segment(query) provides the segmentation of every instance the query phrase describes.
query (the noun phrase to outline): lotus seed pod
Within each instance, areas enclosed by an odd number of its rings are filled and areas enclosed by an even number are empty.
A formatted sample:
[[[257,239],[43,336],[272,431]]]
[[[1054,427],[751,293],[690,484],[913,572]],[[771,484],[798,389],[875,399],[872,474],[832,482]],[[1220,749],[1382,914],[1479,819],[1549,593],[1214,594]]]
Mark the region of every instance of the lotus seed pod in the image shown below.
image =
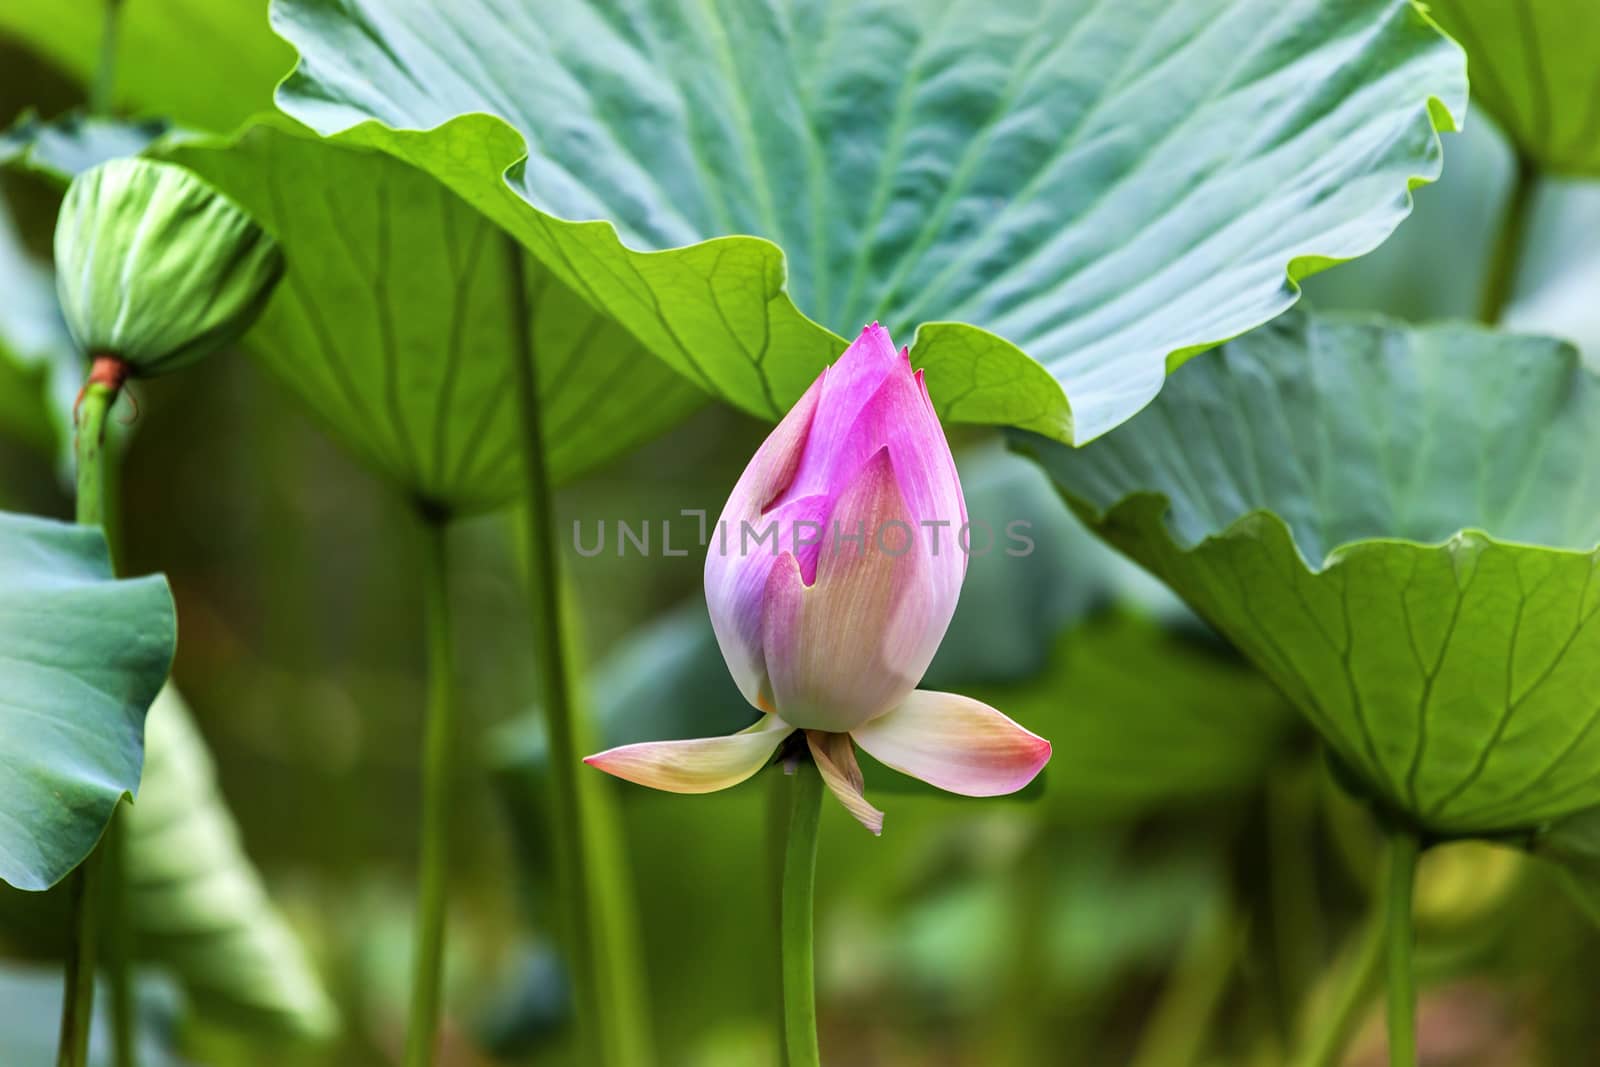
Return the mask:
[[[134,377],[155,377],[191,365],[242,335],[264,307],[285,266],[278,243],[239,207],[183,167],[136,158],[111,160],[78,175],[66,193],[55,232],[58,295],[69,330],[86,355],[119,359]]]

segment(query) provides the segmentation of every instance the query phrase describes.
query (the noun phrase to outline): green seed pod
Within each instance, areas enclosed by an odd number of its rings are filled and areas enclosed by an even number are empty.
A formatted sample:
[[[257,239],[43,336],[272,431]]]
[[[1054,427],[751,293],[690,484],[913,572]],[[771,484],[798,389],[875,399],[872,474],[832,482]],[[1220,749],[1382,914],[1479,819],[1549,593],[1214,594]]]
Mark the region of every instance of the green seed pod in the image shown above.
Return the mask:
[[[72,336],[87,355],[120,360],[134,377],[155,377],[194,363],[242,335],[264,307],[285,266],[277,242],[239,207],[183,167],[136,158],[109,160],[77,176],[68,188],[56,226],[54,245],[59,299]]]

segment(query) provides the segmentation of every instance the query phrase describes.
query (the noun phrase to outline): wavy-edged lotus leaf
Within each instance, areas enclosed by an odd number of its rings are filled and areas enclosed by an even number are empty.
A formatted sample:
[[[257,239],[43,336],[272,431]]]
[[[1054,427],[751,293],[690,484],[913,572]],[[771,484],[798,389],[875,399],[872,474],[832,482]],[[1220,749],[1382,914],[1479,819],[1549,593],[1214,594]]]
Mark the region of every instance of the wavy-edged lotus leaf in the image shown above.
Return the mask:
[[[1295,302],[1298,278],[1376,247],[1409,210],[1409,187],[1439,173],[1438,129],[1452,127],[1466,100],[1463,55],[1407,0],[1190,0],[1006,0],[985,4],[920,0],[626,5],[606,0],[511,8],[485,0],[435,4],[370,0],[273,0],[273,26],[300,51],[300,63],[278,90],[279,107],[325,135],[382,149],[433,173],[523,242],[555,275],[697,385],[753,413],[776,418],[865,321],[877,319],[909,338],[945,418],[1023,426],[1065,440],[1091,440],[1156,396],[1168,367],[1273,317]]]
[[[1600,75],[1594,59],[1600,51],[1600,10],[1588,0],[1517,0],[1508,3],[1479,0],[1430,0],[1428,10],[1441,26],[1465,47],[1470,57],[1473,95],[1494,117],[1522,153],[1551,172],[1589,176],[1600,174]]]
[[[172,372],[200,360],[239,337],[261,313],[284,269],[283,256],[275,241],[244,210],[181,166],[136,158],[111,159],[74,177],[63,201],[55,233],[56,284],[63,315],[77,344],[87,355],[114,355],[131,365],[135,377],[149,377]]]
[[[1225,347],[1219,355],[1184,369],[1147,413],[1117,433],[1076,453],[1035,436],[1018,440],[1041,461],[1071,503],[1103,537],[1161,577],[1283,688],[1377,801],[1431,831],[1453,834],[1490,833],[1528,826],[1599,803],[1600,581],[1600,472],[1590,460],[1600,446],[1600,385],[1568,344],[1459,325],[1407,328],[1377,320],[1309,318],[1296,313]]]
[[[0,738],[0,881],[30,892],[47,889],[67,875],[93,849],[121,798],[137,791],[144,757],[144,719],[169,671],[176,643],[175,608],[164,577],[114,580],[104,536],[96,529],[0,512]]]
[[[387,477],[421,497],[466,510],[504,504],[521,489],[522,469],[514,362],[518,350],[509,253],[522,256],[548,461],[554,478],[568,478],[654,436],[705,402],[703,393],[642,349],[630,335],[579,299],[475,209],[424,172],[379,152],[331,144],[292,130],[282,120],[255,125],[230,142],[186,143],[167,153],[246,206],[281,242],[290,263],[285,283],[246,341],[251,350],[344,440]]]
[[[192,1004],[210,1019],[311,1037],[328,1036],[336,1027],[336,1012],[301,944],[270,899],[260,876],[244,851],[239,831],[219,790],[214,763],[182,697],[169,684],[151,707],[148,720],[146,768],[138,802],[125,811],[127,904],[137,957],[167,966],[181,982]]]

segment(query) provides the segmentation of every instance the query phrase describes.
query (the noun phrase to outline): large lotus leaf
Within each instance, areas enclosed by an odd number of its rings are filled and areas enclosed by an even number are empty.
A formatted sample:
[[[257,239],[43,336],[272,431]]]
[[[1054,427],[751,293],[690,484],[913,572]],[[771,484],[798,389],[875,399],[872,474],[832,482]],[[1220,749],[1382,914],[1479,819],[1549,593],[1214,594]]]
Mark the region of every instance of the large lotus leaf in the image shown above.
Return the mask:
[[[866,320],[881,319],[902,337],[918,326],[915,356],[945,417],[1026,426],[1065,440],[1089,440],[1125,419],[1156,395],[1168,366],[1278,314],[1295,301],[1298,277],[1376,247],[1409,210],[1409,187],[1439,173],[1438,136],[1465,107],[1463,56],[1406,0],[1125,0],[1052,0],[626,4],[596,0],[525,6],[483,1],[273,0],[273,25],[300,51],[300,64],[278,91],[279,106],[324,134],[383,149],[433,173],[515,235],[562,280],[698,385],[754,413],[776,417]]]
[[[1567,344],[1456,325],[1409,329],[1375,320],[1313,319],[1295,314],[1226,347],[1220,355],[1183,370],[1151,410],[1120,432],[1077,453],[1033,436],[1025,440],[1073,504],[1109,541],[1155,572],[1233,641],[1292,698],[1376,799],[1433,831],[1474,834],[1520,827],[1600,803],[1600,735],[1594,695],[1600,682],[1600,584],[1593,581],[1600,558],[1600,472],[1590,460],[1600,446],[1600,386]]]
[[[64,877],[94,848],[119,801],[139,788],[145,717],[169,670],[176,641],[176,617],[166,581],[159,576],[115,581],[104,539],[98,529],[0,513],[0,774],[0,881],[30,891],[46,889]]]
[[[514,365],[516,322],[507,250],[515,247],[487,218],[423,172],[389,156],[297,135],[281,121],[252,127],[232,142],[184,143],[164,151],[166,157],[193,169],[248,209],[282,243],[290,269],[272,304],[249,336],[248,346],[347,442],[396,483],[425,498],[464,509],[495,506],[515,497],[523,479]],[[552,474],[568,478],[663,430],[703,402],[703,395],[525,255],[532,337]]]
[[[254,0],[125,0],[119,6],[114,103],[121,109],[163,115],[189,125],[220,131],[229,129],[270,105],[272,89],[292,61],[292,51],[271,33],[263,3]],[[0,6],[0,36],[10,35],[26,43],[87,84],[95,75],[108,0],[9,0]]]
[[[1553,172],[1588,175],[1600,174],[1600,77],[1594,59],[1600,48],[1600,10],[1588,0],[1430,0],[1429,11],[1442,27],[1468,49],[1474,97],[1490,111],[1522,153]]]

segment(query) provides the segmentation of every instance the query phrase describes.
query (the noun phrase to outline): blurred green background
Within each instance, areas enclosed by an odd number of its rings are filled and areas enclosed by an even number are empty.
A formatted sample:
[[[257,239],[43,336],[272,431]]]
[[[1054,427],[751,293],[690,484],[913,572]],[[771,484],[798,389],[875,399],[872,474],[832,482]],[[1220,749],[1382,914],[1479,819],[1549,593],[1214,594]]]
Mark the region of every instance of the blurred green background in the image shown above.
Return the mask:
[[[888,832],[875,840],[829,804],[819,867],[818,953],[823,1042],[836,1064],[1280,1064],[1302,1022],[1293,1007],[1350,951],[1374,874],[1374,827],[1334,786],[1319,754],[1276,693],[1157,584],[1089,539],[1032,467],[984,433],[955,439],[973,514],[1032,523],[1034,556],[978,560],[930,685],[971,691],[1056,743],[1044,784],[1018,799],[972,802],[881,783]],[[143,989],[152,1050],[211,1065],[360,1065],[393,1062],[403,1039],[423,693],[417,529],[411,506],[347,456],[249,357],[236,353],[140,386],[119,490],[123,571],[170,575],[183,631],[175,676],[197,719],[247,851],[308,951],[342,1021],[336,1038],[308,1042],[185,1006],[182,988],[153,971]],[[551,934],[553,907],[525,603],[519,591],[514,515],[457,523],[451,535],[460,698],[473,766],[456,796],[446,1059],[450,1065],[571,1062],[566,984]],[[696,1067],[777,1064],[774,894],[769,835],[776,771],[723,794],[689,799],[607,782],[621,808],[660,1063]],[[1430,854],[1419,899],[1426,1064],[1600,1063],[1594,927],[1537,865],[1477,844]],[[745,710],[720,663],[700,598],[701,558],[579,557],[563,539],[595,712],[606,743],[736,729]],[[1472,316],[1513,161],[1492,123],[1475,114],[1465,134],[1447,137],[1445,179],[1417,192],[1417,212],[1379,252],[1311,280],[1312,306],[1381,310],[1414,320]],[[169,3],[194,34],[177,42],[130,4],[118,101],[124,111],[221,131],[262,109],[291,58],[252,3]],[[716,511],[767,428],[717,406],[560,493],[561,525],[674,520],[676,542],[694,529],[680,509]],[[1512,301],[1508,324],[1567,336],[1594,353],[1597,248],[1583,236],[1600,213],[1600,190],[1579,181],[1540,183],[1522,280],[1538,297]],[[81,106],[98,34],[93,4],[8,0],[0,19],[0,127],[32,111],[47,118]],[[69,517],[57,446],[27,399],[43,372],[0,383],[0,507]],[[49,1062],[57,990],[49,951],[0,922],[0,1063]],[[58,194],[52,182],[16,166],[0,173],[0,319],[21,330],[22,272],[45,265]],[[1380,1062],[1376,1018],[1349,1062]]]

